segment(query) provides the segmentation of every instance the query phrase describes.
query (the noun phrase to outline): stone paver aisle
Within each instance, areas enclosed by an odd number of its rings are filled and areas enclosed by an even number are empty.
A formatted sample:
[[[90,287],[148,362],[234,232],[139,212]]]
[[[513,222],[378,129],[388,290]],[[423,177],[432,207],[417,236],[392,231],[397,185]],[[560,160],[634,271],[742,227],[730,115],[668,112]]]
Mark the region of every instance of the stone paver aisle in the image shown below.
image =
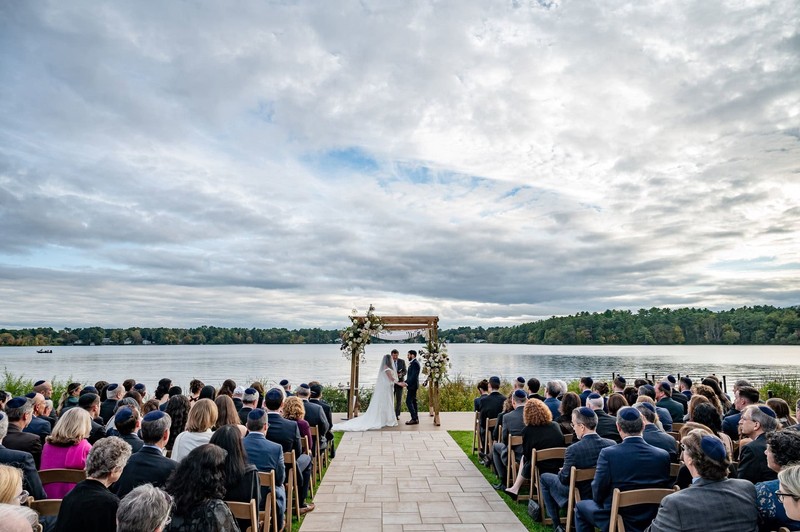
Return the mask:
[[[525,528],[450,436],[445,431],[433,432],[370,431],[361,433],[345,433],[333,461],[314,498],[316,509],[305,517],[301,532],[346,530],[359,532],[378,531],[395,532],[418,531],[501,532],[526,532]]]

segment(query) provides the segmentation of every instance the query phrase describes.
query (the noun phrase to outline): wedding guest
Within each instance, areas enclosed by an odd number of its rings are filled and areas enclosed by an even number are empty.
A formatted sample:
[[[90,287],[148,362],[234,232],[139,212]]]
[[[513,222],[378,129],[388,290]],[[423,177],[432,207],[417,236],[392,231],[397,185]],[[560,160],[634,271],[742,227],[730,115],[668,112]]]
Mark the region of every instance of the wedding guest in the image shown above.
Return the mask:
[[[227,452],[224,462],[225,501],[248,502],[252,499],[256,500],[257,508],[261,508],[261,495],[260,484],[257,467],[248,462],[242,443],[242,437],[234,425],[225,425],[216,430],[211,438],[210,443],[218,446]],[[247,530],[247,525],[244,521],[238,520],[241,530]]]
[[[143,484],[134,489],[120,501],[116,515],[117,523],[116,532],[160,532],[166,528],[172,504],[172,497],[160,489],[150,484]]]
[[[715,376],[711,375],[702,380],[702,384],[708,386],[712,389],[719,400],[723,408],[723,412],[727,411],[733,406],[732,403],[728,397],[722,390],[720,386],[719,379]]]
[[[153,398],[146,401],[142,404],[141,412],[143,416],[152,411],[160,410],[159,405],[159,401]],[[166,407],[164,411],[166,413]]]
[[[125,392],[121,386],[115,383],[110,383],[105,388],[106,399],[101,403],[100,416],[103,419],[103,423],[107,425],[112,418],[116,410],[118,401],[121,400]]]
[[[528,396],[530,398],[534,398],[545,402],[545,398],[538,393],[541,387],[540,381],[536,377],[532,377],[527,380]]]
[[[721,419],[724,415],[723,407],[720,402],[718,397],[712,388],[708,386],[701,384],[695,384],[692,389],[693,397],[696,395],[701,395],[707,399],[719,412]]]
[[[479,395],[473,399],[474,411],[480,411],[480,403],[483,398],[489,394],[489,384],[488,379],[483,379],[477,383],[477,388]]]
[[[12,395],[7,392],[3,390],[0,390],[0,410],[4,410],[6,405],[7,401],[11,399]]]
[[[630,406],[623,395],[619,393],[615,393],[610,396],[607,401],[608,413],[611,417],[616,417],[617,413],[621,408],[626,406]]]
[[[205,385],[201,390],[198,396],[198,400],[203,399],[209,399],[213,401],[217,395],[216,389],[211,385]],[[194,405],[196,402],[191,404]]]
[[[256,466],[259,471],[267,473],[274,471],[275,475],[276,493],[275,497],[277,506],[278,518],[278,529],[282,530],[286,506],[286,494],[284,486],[284,481],[286,473],[282,447],[277,443],[266,439],[266,433],[268,429],[268,415],[263,409],[254,409],[248,416],[247,424],[248,434],[244,437],[242,442],[248,462]],[[262,503],[263,505],[269,490],[268,486],[262,486]]]
[[[797,423],[795,418],[791,416],[788,403],[784,399],[778,398],[771,398],[766,401],[766,405],[771,408],[776,414],[778,420],[783,428],[786,428],[794,425]]]
[[[592,393],[591,389],[594,382],[592,378],[588,376],[581,378],[579,382],[579,389],[581,393],[579,395],[581,402],[581,406],[585,406],[585,402],[587,397]]]
[[[502,411],[506,397],[499,392],[501,382],[499,376],[492,376],[489,380],[490,394],[486,396],[481,400],[480,406],[479,423],[480,421],[479,431],[481,441],[485,441],[486,421],[489,419],[495,419]],[[488,467],[491,463],[491,449],[485,449],[482,455],[479,454],[480,458]]]
[[[748,480],[754,484],[763,481],[774,480],[777,476],[775,472],[768,467],[765,453],[767,445],[766,434],[775,431],[778,426],[774,411],[763,405],[749,405],[742,412],[739,424],[742,436],[751,439],[749,443],[740,448],[740,461],[738,471],[738,478]]]
[[[30,399],[23,397],[17,397],[8,401],[5,408],[5,412],[8,418],[8,428],[3,443],[6,448],[21,451],[27,452],[31,454],[38,469],[41,458],[42,446],[41,440],[37,435],[23,432],[31,421],[33,413],[33,404]]]
[[[184,431],[185,429],[191,407],[188,399],[184,396],[177,396],[170,398],[164,411],[170,416],[171,422],[169,439],[165,448],[171,451],[174,446],[174,442],[178,435]]]
[[[47,439],[42,452],[41,469],[74,469],[83,470],[92,447],[87,439],[91,432],[91,419],[89,414],[81,408],[72,408],[60,417],[52,433]],[[75,487],[76,483],[51,483],[44,486],[49,499],[61,499]]]
[[[23,477],[22,472],[19,468],[7,465],[0,464],[0,504],[26,504],[29,496],[28,492],[23,489]]]
[[[201,380],[197,379],[191,379],[189,386],[190,393],[189,402],[193,403],[200,399],[199,398],[201,390],[206,386]]]
[[[655,406],[648,403],[634,403],[633,407],[637,409],[641,415],[644,428],[642,434],[644,441],[653,446],[664,450],[668,452],[670,456],[670,462],[674,463],[678,463],[678,452],[675,438],[658,429],[655,423],[657,416],[655,410]]]
[[[52,428],[48,420],[43,415],[46,409],[46,401],[41,393],[31,392],[25,396],[31,399],[33,408],[31,422],[23,431],[29,433],[39,436],[43,444],[47,436],[52,432]]]
[[[715,408],[711,403],[706,401],[695,406],[693,414],[693,421],[697,422],[710,429],[713,434],[721,439],[728,453],[729,460],[733,459],[733,443],[730,437],[722,431],[722,422]]]
[[[332,460],[335,457],[334,436],[331,429],[333,425],[332,410],[331,406],[322,398],[323,391],[323,387],[318,381],[309,381],[310,389],[310,402],[318,405],[322,408],[328,423],[328,429],[324,436],[326,440],[328,452]]]
[[[212,435],[212,428],[216,422],[218,415],[217,405],[209,399],[200,399],[190,410],[188,419],[185,431],[180,433],[176,438],[173,446],[171,458],[178,462],[188,455],[192,449],[209,442]]]
[[[604,402],[604,398],[594,391],[586,398],[585,405],[593,410],[598,417],[597,434],[602,438],[610,439],[618,443],[622,441],[621,437],[616,426],[617,421],[615,417],[609,415],[603,411]]]
[[[168,394],[169,390],[172,385],[171,379],[167,378],[163,378],[159,380],[158,385],[154,393],[154,398],[158,399],[160,404],[167,402],[169,398]]]
[[[39,518],[37,513],[26,506],[21,506],[17,504],[0,504],[0,521],[3,525],[5,530],[17,532],[28,532],[41,530],[38,520]]]
[[[783,506],[778,498],[780,480],[776,479],[758,483],[755,485],[760,524],[763,530],[776,530],[784,526],[790,530],[800,530],[800,520],[789,519]],[[770,433],[766,436],[767,443],[766,452],[767,463],[769,468],[779,474],[786,466],[800,464],[800,432],[783,430]]]
[[[258,400],[257,398],[256,408],[262,408],[265,391],[264,385],[259,381],[254,381],[250,387],[256,390],[258,394]],[[246,425],[246,419],[242,422]]]
[[[137,392],[140,396],[143,399],[141,400],[146,402],[148,400],[147,395],[147,389],[145,384],[143,383],[137,383],[133,385],[133,390]]]
[[[295,394],[302,402],[304,409],[303,419],[305,419],[311,427],[316,427],[319,437],[320,453],[324,453],[327,449],[327,442],[324,437],[330,428],[328,420],[322,407],[309,401],[311,392],[309,384],[302,383],[297,389]],[[309,436],[310,440],[310,447],[312,454],[316,454],[317,450],[316,448],[317,442]]]
[[[544,400],[545,405],[547,405],[550,410],[554,420],[556,420],[560,415],[559,409],[561,405],[561,402],[558,398],[561,393],[560,383],[554,380],[546,382],[545,389],[546,398]]]
[[[246,433],[246,427],[240,423],[239,417],[233,401],[229,395],[218,395],[214,402],[217,406],[218,416],[212,428],[214,430],[226,425],[232,425],[236,427],[242,438]]]
[[[66,392],[61,397],[57,409],[56,409],[58,416],[60,416],[70,409],[78,406],[78,400],[82,386],[80,383],[73,382],[68,385]]]
[[[786,514],[788,518],[796,521],[800,521],[800,465],[794,465],[794,466],[783,468],[778,475],[779,485],[778,499],[782,502]]]
[[[287,397],[292,396],[293,394],[291,390],[291,385],[288,379],[282,379],[279,384],[284,392],[284,395]]]
[[[254,388],[246,388],[242,397],[242,407],[238,411],[238,416],[242,425],[246,424],[247,417],[248,413],[258,407],[257,406],[259,396],[258,391]]]
[[[159,410],[154,410],[144,416],[141,425],[141,432],[144,445],[139,451],[131,456],[116,486],[116,494],[123,499],[132,489],[141,484],[148,483],[158,487],[163,487],[166,483],[167,479],[177,466],[176,462],[164,456],[163,452],[170,435],[171,420],[169,415]]]
[[[217,392],[217,396],[222,395],[227,395],[233,397],[234,392],[237,386],[235,381],[231,379],[227,379],[223,381],[221,386]]]
[[[42,487],[33,457],[27,452],[20,451],[9,449],[3,446],[5,436],[6,437],[9,425],[8,416],[4,413],[0,411],[0,464],[4,464],[15,467],[21,470],[23,474],[24,488],[36,499],[45,499],[46,495]]]
[[[724,417],[722,424],[723,431],[734,440],[739,440],[739,423],[743,412],[747,406],[758,404],[760,397],[760,392],[756,388],[748,386],[740,386],[735,393],[732,412]]]
[[[133,453],[137,453],[142,447],[144,443],[138,435],[140,424],[140,416],[139,411],[135,408],[121,407],[114,416],[115,428],[120,438],[130,445]]]
[[[711,405],[711,403],[708,398],[704,396],[699,394],[694,394],[688,403],[686,416],[684,416],[684,421],[693,421],[694,412],[697,406],[703,403]],[[720,419],[720,425],[722,420],[720,412],[712,404],[712,406],[717,413],[717,415]]]
[[[311,447],[311,438],[310,425],[305,419],[305,410],[303,402],[300,398],[296,396],[287,397],[283,405],[283,418],[294,421],[297,423],[301,439],[305,439],[309,446],[309,450]]]
[[[136,402],[138,404],[138,408],[140,411],[143,404],[142,396],[135,390],[131,390],[127,392],[126,392],[123,397],[126,398],[133,398]]]
[[[112,531],[116,529],[116,514],[119,501],[118,497],[109,491],[109,487],[118,480],[131,454],[130,446],[118,437],[108,437],[99,441],[91,450],[86,460],[86,469],[87,479],[77,484],[62,500],[56,523],[55,532],[94,531]]]
[[[571,419],[572,419],[572,412],[576,409],[581,407],[580,397],[575,392],[565,392],[561,400],[561,404],[559,408],[560,415],[556,420],[560,427],[560,429],[564,435],[574,435]]]

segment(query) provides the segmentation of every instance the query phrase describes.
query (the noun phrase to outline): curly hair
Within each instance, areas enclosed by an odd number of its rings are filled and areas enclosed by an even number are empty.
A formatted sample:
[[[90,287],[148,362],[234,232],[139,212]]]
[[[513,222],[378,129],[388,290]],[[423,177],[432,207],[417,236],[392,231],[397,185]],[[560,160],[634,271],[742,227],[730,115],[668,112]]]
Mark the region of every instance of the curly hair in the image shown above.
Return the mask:
[[[219,395],[214,401],[217,407],[218,414],[215,422],[213,426],[214,430],[226,425],[237,425],[241,424],[236,408],[231,397],[227,395]]]
[[[290,420],[295,420],[304,419],[305,413],[305,408],[302,400],[294,396],[290,396],[285,401],[283,405],[283,417]]]
[[[624,396],[620,394],[613,394],[608,398],[607,405],[610,416],[616,416],[619,409],[625,406],[629,406],[628,402]]]
[[[681,439],[682,446],[691,458],[695,468],[702,478],[712,480],[720,480],[727,477],[728,468],[731,463],[726,454],[722,460],[714,460],[707,456],[702,449],[701,444],[702,438],[713,438],[719,441],[724,446],[717,436],[710,435],[699,429],[694,429]]]
[[[788,465],[800,465],[800,432],[792,430],[781,430],[767,433],[766,439],[775,462],[783,468]]]
[[[190,409],[190,404],[188,399],[182,395],[170,397],[166,404],[165,412],[170,415],[171,421],[169,438],[166,447],[169,451],[172,449],[176,438],[180,433],[184,431],[187,422]]]
[[[109,477],[114,471],[123,469],[131,455],[132,450],[130,445],[119,437],[111,436],[99,440],[94,445],[87,456],[85,468],[88,478],[103,479]]]
[[[84,439],[88,437],[91,431],[91,416],[87,411],[81,408],[73,408],[68,410],[59,418],[51,434],[45,439],[49,443],[58,446],[67,447],[77,445]]]
[[[562,398],[562,401],[559,410],[564,417],[570,418],[573,410],[581,407],[581,403],[580,398],[577,393],[571,392],[566,392]]]
[[[196,379],[192,379],[189,384],[189,389],[191,394],[199,394],[199,393],[205,385],[202,380]]]
[[[549,424],[552,420],[552,414],[548,406],[538,399],[529,399],[525,404],[523,414],[523,419],[526,426],[541,426]]]
[[[722,416],[723,411],[723,407],[721,402],[719,398],[713,388],[705,384],[695,384],[692,388],[692,392],[693,396],[698,394],[707,398],[711,404],[716,407]]]
[[[175,505],[174,514],[183,516],[187,516],[200,504],[211,499],[222,499],[226,493],[224,471],[227,452],[219,446],[210,443],[198,446],[189,453],[186,458],[180,461],[176,469],[167,481],[166,491],[173,496]]]

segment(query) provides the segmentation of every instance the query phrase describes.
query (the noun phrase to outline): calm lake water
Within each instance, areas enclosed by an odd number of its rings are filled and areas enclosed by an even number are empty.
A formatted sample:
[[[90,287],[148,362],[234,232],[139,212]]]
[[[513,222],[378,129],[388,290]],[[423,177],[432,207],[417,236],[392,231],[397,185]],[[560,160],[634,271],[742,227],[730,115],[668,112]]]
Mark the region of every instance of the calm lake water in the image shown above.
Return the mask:
[[[293,385],[315,379],[327,384],[346,384],[349,379],[349,362],[344,359],[337,345],[331,345],[98,346],[53,347],[53,354],[37,354],[35,347],[0,347],[0,364],[12,373],[33,379],[53,378],[91,383],[103,379],[114,383],[131,377],[148,385],[149,391],[153,391],[158,380],[166,376],[185,388],[193,377],[217,386],[227,377],[245,385],[256,378],[273,384],[286,377]],[[730,386],[734,378],[746,378],[759,381],[777,374],[800,375],[800,347],[792,346],[568,346],[469,344],[449,344],[448,348],[453,366],[451,373],[475,381],[496,374],[509,381],[519,375],[527,377],[535,376],[543,382],[552,378],[571,380],[587,375],[609,380],[613,371],[628,378],[636,378],[646,374],[687,374],[693,377],[714,373],[719,376],[726,375]],[[395,346],[403,355],[410,349],[420,349],[418,344],[382,344],[368,346],[360,378],[362,385],[374,385],[379,360]]]

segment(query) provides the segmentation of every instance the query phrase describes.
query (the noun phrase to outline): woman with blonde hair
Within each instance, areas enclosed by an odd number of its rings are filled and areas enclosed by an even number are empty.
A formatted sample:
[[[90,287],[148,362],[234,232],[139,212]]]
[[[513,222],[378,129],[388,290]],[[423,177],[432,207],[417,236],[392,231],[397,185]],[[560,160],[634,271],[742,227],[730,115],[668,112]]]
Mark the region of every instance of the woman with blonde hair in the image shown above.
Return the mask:
[[[290,420],[296,421],[300,432],[301,438],[306,438],[310,449],[312,440],[311,439],[310,425],[304,418],[305,414],[305,410],[303,402],[301,399],[295,396],[290,396],[284,401],[283,408],[283,417]]]
[[[212,435],[212,429],[218,418],[218,409],[216,404],[211,399],[199,399],[190,410],[184,433],[182,431],[176,438],[173,447],[171,457],[174,460],[179,462],[193,450],[201,445],[209,443]]]
[[[786,514],[789,519],[800,521],[800,465],[795,465],[781,469],[778,474],[779,486],[779,490],[777,494],[783,505]]]
[[[0,504],[21,504],[26,502],[28,498],[28,493],[23,490],[22,480],[23,478],[21,470],[15,467],[3,464],[0,464]]]
[[[87,411],[81,408],[71,408],[60,418],[54,427],[52,432],[46,439],[41,458],[40,470],[65,468],[83,470],[92,445],[87,440],[91,432],[91,417]],[[76,483],[51,483],[44,486],[45,491],[49,499],[61,499],[75,487]]]
[[[243,437],[247,432],[246,426],[242,425],[233,401],[231,397],[227,395],[219,395],[214,401],[218,410],[218,415],[213,427],[214,432],[224,425],[233,425],[238,429],[241,437]]]

